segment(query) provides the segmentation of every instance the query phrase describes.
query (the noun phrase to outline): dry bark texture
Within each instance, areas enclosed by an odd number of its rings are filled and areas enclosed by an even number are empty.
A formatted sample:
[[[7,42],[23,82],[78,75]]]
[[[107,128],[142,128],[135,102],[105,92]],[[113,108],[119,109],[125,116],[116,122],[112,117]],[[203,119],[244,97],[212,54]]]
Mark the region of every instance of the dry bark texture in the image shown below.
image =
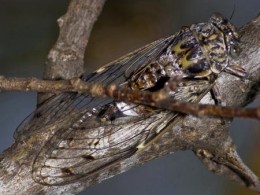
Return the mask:
[[[115,165],[110,168],[82,181],[62,186],[44,186],[34,182],[31,177],[31,169],[33,160],[39,150],[44,144],[48,136],[42,137],[32,136],[26,143],[17,141],[9,148],[2,153],[0,159],[0,194],[76,194],[86,188],[121,173],[126,171],[132,167],[143,164],[148,161],[176,151],[189,149],[193,150],[199,159],[211,170],[228,178],[259,192],[260,188],[259,180],[243,163],[237,154],[233,143],[228,131],[231,121],[225,118],[225,125],[221,118],[199,118],[187,116],[170,131],[165,134],[161,139],[145,150]],[[76,77],[83,73],[83,58],[85,49],[92,26],[101,10],[105,0],[90,1],[72,0],[67,13],[58,20],[60,28],[60,35],[57,42],[49,53],[44,79],[66,79]],[[239,107],[245,106],[255,98],[259,90],[260,76],[260,62],[259,58],[260,54],[259,44],[260,36],[260,16],[247,24],[239,31],[242,37],[242,47],[243,51],[237,64],[241,64],[248,72],[251,80],[247,80],[243,81],[233,76],[223,73],[218,80],[219,89],[222,96],[222,100],[225,105]],[[206,96],[201,102],[207,103],[211,100]]]

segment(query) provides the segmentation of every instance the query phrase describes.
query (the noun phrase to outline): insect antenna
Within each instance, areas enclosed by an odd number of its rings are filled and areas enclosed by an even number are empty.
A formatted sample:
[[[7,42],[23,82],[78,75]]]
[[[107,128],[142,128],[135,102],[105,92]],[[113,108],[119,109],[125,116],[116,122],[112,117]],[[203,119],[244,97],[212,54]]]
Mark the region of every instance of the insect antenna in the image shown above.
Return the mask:
[[[235,12],[236,6],[236,4],[234,2],[233,10],[230,17],[230,19],[231,21],[233,17]]]

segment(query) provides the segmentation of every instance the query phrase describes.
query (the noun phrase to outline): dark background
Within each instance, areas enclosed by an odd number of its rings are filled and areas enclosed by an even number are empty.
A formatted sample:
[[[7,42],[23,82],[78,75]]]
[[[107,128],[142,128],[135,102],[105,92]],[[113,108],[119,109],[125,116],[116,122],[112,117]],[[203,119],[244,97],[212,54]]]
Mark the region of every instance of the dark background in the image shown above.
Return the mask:
[[[181,26],[188,26],[194,23],[207,21],[212,12],[219,12],[229,18],[235,7],[235,11],[232,21],[236,26],[240,27],[255,17],[260,11],[260,0],[228,0],[224,1],[214,0],[185,0],[181,1],[167,0],[108,0],[100,17],[94,28],[86,53],[86,71],[90,72],[103,65],[135,49],[155,40],[174,33],[179,30]],[[57,39],[58,33],[57,19],[66,12],[69,0],[53,0],[0,0],[0,75],[23,77],[41,77],[48,52]],[[88,189],[80,194],[96,195],[100,194],[113,195],[131,195],[135,194],[148,195],[162,195],[217,194],[257,194],[208,171],[200,161],[189,151],[175,153],[147,163],[142,166],[136,167],[125,173],[105,181],[100,184]],[[4,150],[14,142],[12,134],[22,120],[35,109],[36,101],[36,93],[30,92],[1,92],[0,97],[0,151]],[[260,156],[258,150],[260,146],[259,122],[251,120],[235,120],[230,131],[238,148],[238,152],[247,165],[260,176]],[[260,106],[257,102],[250,106]]]

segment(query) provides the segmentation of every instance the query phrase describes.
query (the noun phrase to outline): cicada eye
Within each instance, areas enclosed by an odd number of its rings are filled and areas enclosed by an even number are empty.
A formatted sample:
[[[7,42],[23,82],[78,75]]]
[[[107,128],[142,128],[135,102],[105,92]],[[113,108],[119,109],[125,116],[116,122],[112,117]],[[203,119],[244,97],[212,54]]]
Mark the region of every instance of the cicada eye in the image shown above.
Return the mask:
[[[236,58],[240,55],[241,51],[241,49],[238,44],[233,44],[232,46],[231,44],[230,51],[230,56],[235,59]]]
[[[222,14],[218,13],[213,13],[210,18],[209,21],[210,22],[218,25],[219,24],[223,23],[224,20],[226,20]]]

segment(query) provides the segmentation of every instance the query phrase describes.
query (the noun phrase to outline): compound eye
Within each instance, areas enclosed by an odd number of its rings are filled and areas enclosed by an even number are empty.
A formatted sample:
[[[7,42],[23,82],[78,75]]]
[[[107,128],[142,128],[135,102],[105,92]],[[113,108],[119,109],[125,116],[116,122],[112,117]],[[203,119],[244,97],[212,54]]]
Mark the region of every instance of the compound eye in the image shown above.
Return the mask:
[[[236,58],[240,55],[241,51],[241,49],[238,44],[233,44],[232,46],[231,44],[230,51],[230,56],[235,59]]]
[[[219,13],[213,13],[210,18],[210,22],[217,24],[218,24],[222,23],[225,19],[223,15]]]

